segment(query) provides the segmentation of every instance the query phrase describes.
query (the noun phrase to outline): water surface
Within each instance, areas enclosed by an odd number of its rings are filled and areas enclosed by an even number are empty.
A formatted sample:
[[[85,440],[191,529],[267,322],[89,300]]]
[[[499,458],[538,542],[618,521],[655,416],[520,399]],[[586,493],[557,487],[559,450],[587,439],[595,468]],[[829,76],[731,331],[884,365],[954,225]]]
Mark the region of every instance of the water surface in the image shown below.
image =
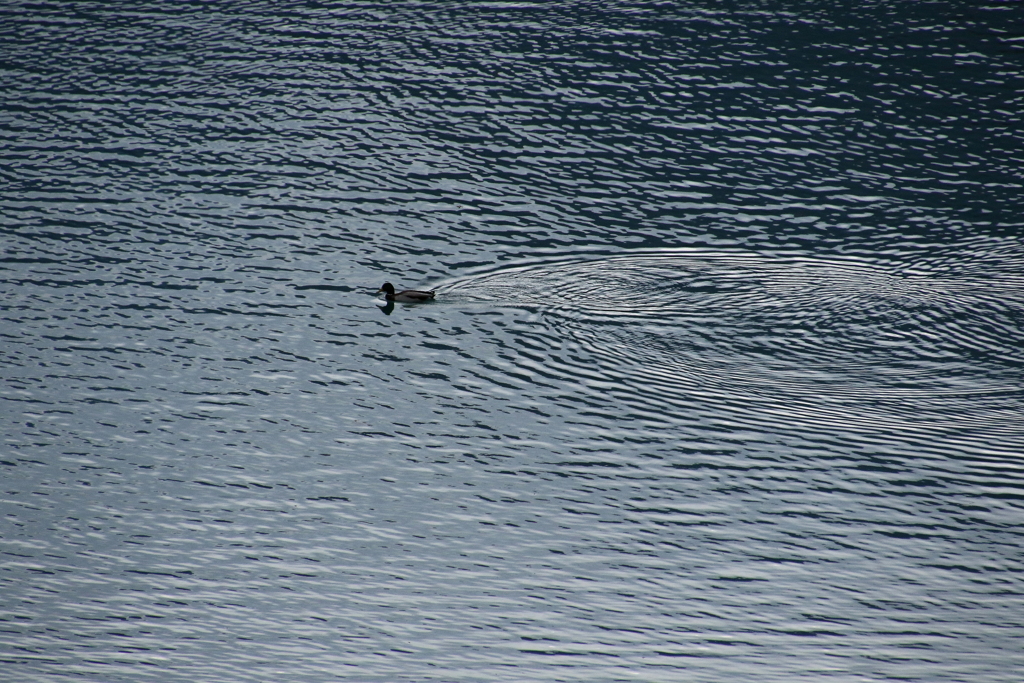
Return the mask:
[[[0,524],[0,679],[14,681],[736,681],[1015,681],[1021,669],[1024,469],[1024,275],[1021,90],[1024,11],[1019,3],[451,2],[425,3],[6,3],[0,23],[2,172],[3,520]],[[432,304],[386,306],[372,294],[383,281],[438,290]]]

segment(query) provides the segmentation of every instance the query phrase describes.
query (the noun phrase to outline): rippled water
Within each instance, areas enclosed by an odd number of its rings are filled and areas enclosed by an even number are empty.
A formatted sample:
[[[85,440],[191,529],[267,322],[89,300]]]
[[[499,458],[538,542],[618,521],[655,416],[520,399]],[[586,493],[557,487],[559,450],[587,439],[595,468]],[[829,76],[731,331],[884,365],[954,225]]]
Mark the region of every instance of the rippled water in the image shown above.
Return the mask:
[[[1024,305],[1024,260],[1006,262],[1004,276],[945,273],[936,277],[924,263],[898,269],[857,260],[743,256],[682,251],[662,251],[576,261],[552,261],[465,278],[442,290],[445,299],[479,300],[486,305],[516,304],[537,312],[515,336],[512,350],[501,354],[508,375],[560,387],[581,387],[601,403],[610,395],[638,421],[676,430],[683,415],[698,428],[704,419],[736,419],[776,434],[793,430],[810,440],[825,431],[833,436],[883,433],[892,443],[909,440],[915,449],[948,453],[951,447],[973,454],[1018,455],[1024,428],[1013,417],[1024,414],[1018,385],[1024,354],[1019,333]],[[483,333],[501,338],[501,328]],[[560,388],[550,399],[559,404]]]
[[[1018,681],[1024,609],[1024,270],[1022,78],[1024,6],[1019,3],[398,2],[394,3],[7,3],[0,7],[2,179],[3,511],[0,533],[0,681],[666,681],[807,680]],[[438,290],[429,305],[387,305],[372,294],[383,281]]]

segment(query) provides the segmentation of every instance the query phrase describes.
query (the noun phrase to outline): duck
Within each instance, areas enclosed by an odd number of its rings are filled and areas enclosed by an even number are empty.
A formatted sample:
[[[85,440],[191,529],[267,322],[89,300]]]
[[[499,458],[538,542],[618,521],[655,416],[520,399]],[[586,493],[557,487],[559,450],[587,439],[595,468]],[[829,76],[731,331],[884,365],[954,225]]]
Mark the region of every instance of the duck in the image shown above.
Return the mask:
[[[385,282],[376,293],[385,292],[385,299],[390,302],[411,303],[422,303],[434,299],[436,291],[404,290],[396,293],[394,286],[389,282]]]

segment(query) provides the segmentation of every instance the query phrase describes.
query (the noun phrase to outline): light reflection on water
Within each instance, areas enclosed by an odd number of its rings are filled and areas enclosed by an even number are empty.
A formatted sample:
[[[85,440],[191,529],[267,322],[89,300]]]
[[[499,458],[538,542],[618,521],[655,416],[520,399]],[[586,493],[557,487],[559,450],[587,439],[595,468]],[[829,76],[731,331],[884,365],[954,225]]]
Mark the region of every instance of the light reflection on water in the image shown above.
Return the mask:
[[[975,447],[993,453],[992,433],[1013,423],[1007,418],[1019,411],[1021,277],[1014,263],[1002,263],[1003,277],[990,270],[982,277],[950,273],[940,276],[909,274],[855,259],[820,259],[707,253],[694,250],[663,250],[599,259],[553,260],[461,278],[442,289],[442,300],[480,299],[492,305],[524,307],[538,311],[528,325],[516,330],[512,352],[498,354],[519,371],[546,376],[548,385],[587,387],[594,401],[609,393],[645,418],[673,426],[692,408],[742,414],[745,421],[815,433],[858,428],[884,432],[891,439],[913,437],[921,448],[947,451],[949,438],[965,439],[972,429],[988,427]],[[1005,454],[1012,456],[1022,435],[1013,426],[1006,430]],[[916,272],[927,272],[927,264],[918,262]]]
[[[147,1],[131,12],[77,4],[13,5],[5,14],[3,242],[3,521],[0,527],[0,676],[16,680],[745,680],[1011,680],[1020,667],[1024,260],[1019,217],[1019,55],[1008,31],[1021,17],[1017,7],[892,6],[755,8],[635,3],[360,5],[344,8],[233,2],[198,9]],[[382,282],[438,288],[437,302],[385,307],[372,294]]]

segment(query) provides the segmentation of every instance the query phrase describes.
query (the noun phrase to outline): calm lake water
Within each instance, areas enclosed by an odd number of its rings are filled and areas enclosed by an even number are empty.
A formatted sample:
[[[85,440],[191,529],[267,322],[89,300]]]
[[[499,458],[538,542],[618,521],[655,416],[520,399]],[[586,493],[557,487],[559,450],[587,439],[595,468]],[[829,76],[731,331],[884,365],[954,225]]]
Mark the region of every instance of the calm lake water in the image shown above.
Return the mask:
[[[5,2],[0,10],[3,289],[2,512],[0,524],[0,680],[13,682],[642,681],[1020,681],[1024,655],[1024,4],[1017,2],[569,1],[559,2]],[[374,293],[382,283],[438,290],[431,304],[386,306]]]

